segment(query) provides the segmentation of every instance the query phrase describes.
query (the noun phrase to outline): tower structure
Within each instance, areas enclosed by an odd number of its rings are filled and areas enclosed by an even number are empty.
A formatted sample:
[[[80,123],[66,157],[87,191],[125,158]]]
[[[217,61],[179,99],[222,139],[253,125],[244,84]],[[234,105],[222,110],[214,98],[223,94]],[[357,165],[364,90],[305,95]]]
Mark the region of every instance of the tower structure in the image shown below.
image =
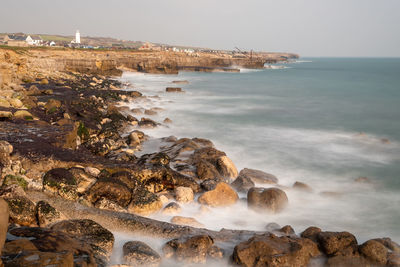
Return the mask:
[[[75,39],[75,43],[80,44],[81,43],[80,38],[80,33],[78,29],[76,32]]]

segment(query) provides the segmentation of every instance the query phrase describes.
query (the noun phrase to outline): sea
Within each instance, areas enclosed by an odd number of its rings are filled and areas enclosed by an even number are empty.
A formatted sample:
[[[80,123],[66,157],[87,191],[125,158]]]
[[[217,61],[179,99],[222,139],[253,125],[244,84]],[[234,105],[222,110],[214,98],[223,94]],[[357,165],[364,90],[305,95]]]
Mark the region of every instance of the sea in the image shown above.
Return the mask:
[[[145,108],[158,107],[164,109],[156,116],[134,115],[139,119],[143,116],[162,122],[168,116],[173,122],[145,132],[152,138],[137,155],[154,152],[159,148],[159,138],[172,135],[178,137],[198,137],[210,139],[218,149],[223,151],[232,159],[239,171],[244,168],[258,169],[275,175],[279,180],[279,186],[288,194],[289,206],[279,214],[264,214],[247,209],[245,195],[240,194],[241,200],[233,206],[221,208],[210,208],[210,212],[201,212],[199,203],[183,204],[182,216],[194,217],[207,228],[217,230],[224,228],[233,229],[265,230],[268,223],[276,223],[282,226],[291,225],[298,234],[310,226],[316,226],[326,231],[348,231],[354,234],[360,243],[372,238],[389,237],[400,243],[400,58],[303,58],[296,61],[256,70],[242,68],[240,73],[218,73],[182,72],[177,75],[161,75],[125,72],[120,80],[129,84],[128,89],[141,91],[148,98],[129,104],[131,108]],[[312,192],[299,191],[291,187],[297,181],[305,183],[312,188]],[[165,88],[169,86],[181,86],[185,93],[166,93]],[[169,221],[172,217],[156,213],[152,218]],[[188,84],[173,85],[173,80],[187,80]]]

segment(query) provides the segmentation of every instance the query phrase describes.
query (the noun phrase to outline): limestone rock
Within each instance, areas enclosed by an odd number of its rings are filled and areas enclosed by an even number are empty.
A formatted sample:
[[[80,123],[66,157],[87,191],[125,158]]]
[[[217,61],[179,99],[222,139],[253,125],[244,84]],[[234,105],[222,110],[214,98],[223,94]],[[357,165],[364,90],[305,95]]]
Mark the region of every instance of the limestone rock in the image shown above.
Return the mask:
[[[190,217],[176,216],[175,216],[171,219],[171,223],[179,225],[183,225],[188,226],[199,228],[204,227],[204,225],[199,222],[195,219]]]
[[[221,156],[223,157],[218,158],[217,164],[220,174],[225,178],[234,179],[238,176],[238,172],[236,167],[232,160],[226,156]]]
[[[248,191],[247,198],[248,207],[256,210],[276,213],[282,211],[286,207],[288,203],[288,199],[284,191],[277,188],[263,188],[253,187]]]
[[[194,194],[192,189],[189,187],[186,187],[179,186],[174,189],[175,194],[175,199],[179,202],[183,203],[187,203],[192,202],[194,198]]]
[[[384,265],[387,263],[388,251],[388,250],[384,245],[379,242],[375,240],[369,240],[359,246],[359,251],[362,255],[375,264]]]
[[[239,175],[231,184],[232,187],[239,192],[247,193],[249,189],[255,186],[254,182],[247,176]]]
[[[348,232],[320,232],[318,235],[318,241],[321,248],[328,256],[341,255],[345,256],[352,255],[358,250],[357,245],[357,241],[354,235]]]
[[[154,213],[158,211],[162,208],[162,203],[159,198],[158,196],[151,192],[150,192],[144,188],[138,188],[133,192],[132,196],[132,200],[128,207],[128,211],[133,213],[135,214],[144,215],[148,215]]]
[[[161,259],[160,255],[149,246],[143,242],[137,241],[130,241],[125,243],[123,247],[123,254],[124,262],[132,266],[159,266]]]
[[[96,255],[107,259],[111,254],[114,243],[114,237],[112,233],[108,230],[97,223],[91,220],[87,219],[75,220],[66,220],[53,224],[51,227],[52,230],[63,232],[80,239],[83,240],[89,244]]]
[[[311,258],[320,255],[317,245],[314,242],[308,239],[298,238],[292,238],[284,236],[282,237],[278,237],[273,234],[263,234],[261,235],[255,235],[247,241],[241,243],[235,246],[232,257],[234,262],[235,263],[242,266],[283,266],[290,267],[307,266]]]
[[[77,200],[77,182],[75,177],[71,173],[71,172],[66,169],[62,168],[56,168],[47,172],[43,178],[43,186],[44,190],[51,192],[56,193],[65,198],[71,200]]]
[[[278,179],[274,175],[258,170],[257,170],[245,168],[244,169],[240,171],[239,176],[243,176],[248,178],[255,183],[264,184],[274,184],[278,183]]]
[[[214,244],[213,240],[210,236],[206,235],[198,235],[193,237],[178,239],[174,239],[166,243],[163,249],[165,255],[170,257],[175,256],[175,259],[181,262],[190,263],[205,263],[209,254],[209,252],[214,253],[215,249],[212,248]]]
[[[174,215],[172,214],[177,214],[181,212],[181,207],[176,202],[172,202],[170,203],[164,207],[163,212],[162,210],[163,214]]]
[[[219,182],[221,183],[218,183],[214,190],[208,191],[204,193],[198,198],[198,202],[202,204],[204,204],[215,207],[222,206],[226,206],[231,205],[237,202],[238,198],[238,195],[235,190],[234,190],[227,184],[223,182]]]
[[[56,209],[49,204],[48,202],[44,201],[39,201],[36,206],[36,210],[38,221],[39,226],[42,227],[46,227],[51,224],[56,222],[61,221],[66,219],[66,217]]]

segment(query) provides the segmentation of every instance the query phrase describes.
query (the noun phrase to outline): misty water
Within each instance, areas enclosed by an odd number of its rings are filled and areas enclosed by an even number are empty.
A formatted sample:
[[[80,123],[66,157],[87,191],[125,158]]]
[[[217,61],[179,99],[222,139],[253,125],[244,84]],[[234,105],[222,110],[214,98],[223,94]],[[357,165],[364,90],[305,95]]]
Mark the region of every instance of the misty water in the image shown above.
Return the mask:
[[[200,137],[212,140],[217,148],[227,153],[239,170],[246,167],[262,170],[277,176],[289,199],[289,207],[279,214],[260,214],[247,209],[246,201],[240,201],[233,206],[224,208],[211,208],[211,212],[201,213],[197,203],[183,204],[182,216],[194,217],[208,228],[218,230],[222,228],[261,230],[270,222],[293,226],[297,234],[312,225],[331,231],[349,231],[356,235],[360,243],[371,238],[388,236],[396,241],[400,240],[400,59],[323,59],[315,58],[285,65],[283,69],[243,70],[239,73],[202,73],[184,72],[177,75],[159,75],[132,73],[125,73],[122,78],[147,96],[155,96],[141,102],[131,103],[130,107],[162,107],[164,111],[155,116],[145,116],[161,122],[166,116],[173,120],[172,124],[145,131],[150,137],[157,138],[173,135],[179,137]],[[174,80],[188,80],[190,84],[180,85],[186,93],[165,93],[165,88]],[[295,181],[305,182],[314,189],[312,193],[293,190],[291,187]],[[145,152],[153,152],[157,146],[156,139],[144,145]],[[152,218],[169,221],[171,216],[156,214]],[[357,177],[368,177],[369,183],[354,182]],[[335,192],[331,194],[320,194],[323,192]]]

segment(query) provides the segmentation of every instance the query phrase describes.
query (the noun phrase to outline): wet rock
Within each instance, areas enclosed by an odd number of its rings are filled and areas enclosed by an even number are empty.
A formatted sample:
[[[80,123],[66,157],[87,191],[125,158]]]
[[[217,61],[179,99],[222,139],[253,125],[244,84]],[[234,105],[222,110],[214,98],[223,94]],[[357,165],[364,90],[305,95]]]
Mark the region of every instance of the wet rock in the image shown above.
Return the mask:
[[[357,241],[354,235],[348,232],[320,232],[317,237],[320,246],[324,253],[329,256],[344,255],[342,256],[352,255],[356,253],[358,248],[357,247]]]
[[[143,128],[153,128],[157,127],[158,124],[154,121],[148,118],[141,118],[141,119],[138,123],[139,126]]]
[[[146,109],[144,113],[146,115],[151,115],[149,116],[156,115],[157,115],[157,112],[153,110]]]
[[[179,225],[183,225],[188,226],[199,228],[204,227],[204,225],[199,222],[195,219],[191,217],[175,216],[171,219],[171,223]]]
[[[63,232],[80,239],[88,243],[91,247],[93,251],[97,256],[101,258],[108,259],[111,254],[114,243],[114,237],[112,233],[108,230],[92,220],[86,219],[81,220],[66,220],[53,224],[51,227],[52,230]]]
[[[277,177],[271,174],[258,170],[257,170],[245,168],[244,169],[240,171],[239,176],[243,176],[249,178],[253,183],[266,184],[274,184],[278,183],[278,181]]]
[[[362,255],[372,262],[379,265],[385,265],[387,262],[388,253],[388,249],[382,244],[379,242],[375,240],[369,240],[359,246],[359,251],[361,255]]]
[[[132,111],[131,112],[138,115],[143,114],[143,110],[140,108],[134,108],[130,110]]]
[[[36,206],[36,211],[37,215],[38,223],[40,227],[47,227],[47,226],[56,222],[61,221],[66,219],[66,217],[56,209],[49,204],[48,202],[44,201],[39,201]]]
[[[326,265],[328,267],[377,267],[368,262],[365,258],[355,255],[345,255],[347,256],[342,255],[339,255],[328,258]]]
[[[13,98],[9,100],[10,105],[15,108],[22,108],[23,104],[22,101],[16,98]]]
[[[179,202],[184,203],[188,203],[193,201],[194,199],[194,195],[193,190],[189,187],[185,187],[179,186],[174,189],[175,197],[175,199]]]
[[[75,266],[90,266],[92,267],[97,266],[97,263],[105,265],[105,262],[100,259],[96,258],[90,246],[84,241],[82,241],[67,234],[49,229],[43,228],[34,228],[22,227],[20,228],[15,228],[9,231],[12,235],[22,238],[28,238],[40,252],[59,253],[70,253],[73,255],[73,259]]]
[[[173,122],[170,118],[165,118],[163,121],[163,123],[170,124]]]
[[[280,229],[282,227],[279,224],[275,223],[271,222],[273,223],[268,223],[266,226],[266,230],[270,232],[276,231]]]
[[[284,236],[282,237],[278,237],[273,234],[264,234],[262,235],[256,235],[248,240],[237,245],[234,249],[232,258],[235,263],[242,266],[291,266],[295,267],[302,266],[307,266],[311,258],[320,255],[317,245],[309,239],[297,238],[292,238]]]
[[[74,168],[70,168],[69,171],[75,178],[77,182],[77,187],[76,191],[81,194],[87,191],[97,180],[96,178],[84,170],[84,169],[76,167],[72,167]]]
[[[123,252],[124,262],[132,266],[159,266],[161,259],[160,255],[149,246],[143,242],[137,241],[130,241],[125,243],[123,247]]]
[[[11,255],[4,260],[5,266],[55,266],[70,267],[74,266],[74,258],[72,252],[52,252],[30,251],[25,251],[20,254],[15,255]]]
[[[205,180],[200,183],[201,188],[205,191],[209,191],[214,190],[218,183],[221,182],[221,179],[217,178],[215,179],[209,179]]]
[[[100,174],[100,170],[96,168],[92,167],[85,167],[84,169],[86,173],[87,173],[92,176],[96,177]]]
[[[359,177],[354,180],[356,183],[371,183],[371,180],[367,177]]]
[[[111,175],[111,178],[119,181],[126,185],[130,190],[132,190],[136,188],[140,185],[140,183],[130,172],[126,171],[117,171]]]
[[[213,246],[209,248],[208,253],[209,257],[213,258],[214,259],[221,259],[223,258],[225,253],[224,250],[214,245]]]
[[[128,139],[129,141],[129,145],[135,147],[139,145],[140,145],[141,141],[138,134],[139,133],[133,132],[129,135]]]
[[[25,226],[37,226],[36,219],[36,208],[35,204],[24,195],[17,195],[13,194],[13,196],[9,196],[3,195],[4,200],[8,203],[9,209],[10,222],[20,225]]]
[[[77,195],[77,182],[74,176],[67,169],[61,168],[56,168],[49,171],[44,175],[43,180],[43,186],[44,190],[50,192],[55,193],[67,199],[72,200],[76,200],[78,196]]]
[[[89,190],[88,194],[88,198],[94,205],[99,199],[103,198],[107,199],[117,204],[122,207],[127,207],[131,200],[132,196],[131,191],[126,184],[114,178],[100,178]]]
[[[219,178],[220,176],[219,172],[218,172],[213,164],[205,160],[201,160],[196,163],[196,171],[197,177],[201,180],[205,180]]]
[[[166,243],[166,244],[163,248],[164,253],[171,257],[171,256],[175,256],[176,260],[187,263],[205,263],[210,251],[214,253],[215,249],[212,249],[214,242],[210,236],[206,235],[198,235],[193,237],[178,239],[174,239]]]
[[[12,112],[8,111],[0,111],[0,121],[3,120],[7,120],[12,119],[13,115]]]
[[[127,212],[127,209],[120,206],[112,201],[109,200],[105,198],[99,198],[101,199],[97,200],[94,206],[95,207],[99,209],[103,209],[108,210],[120,212]]]
[[[177,214],[181,212],[181,208],[179,204],[175,202],[172,202],[170,203],[164,207],[163,212],[162,210],[163,214],[174,215],[172,214]]]
[[[400,254],[398,253],[389,253],[388,256],[387,265],[393,267],[399,267],[400,265]]]
[[[286,235],[294,235],[295,233],[294,229],[289,225],[287,225],[285,226],[280,229],[279,228],[279,232],[284,233]]]
[[[177,87],[167,87],[166,90],[166,92],[183,92],[182,89],[183,88]]]
[[[255,210],[271,212],[276,213],[282,211],[286,207],[288,203],[288,199],[284,191],[277,188],[263,188],[253,187],[248,191],[247,198],[248,207]]]
[[[318,235],[321,231],[321,229],[317,227],[312,226],[310,227],[309,227],[305,230],[302,232],[300,236],[303,238],[307,238],[310,239],[315,242],[318,242]]]
[[[9,209],[8,204],[4,199],[0,198],[0,257],[6,237],[7,229],[8,229],[9,215]],[[0,264],[1,266],[1,262],[0,260]]]
[[[19,119],[29,120],[33,120],[34,117],[33,116],[31,113],[25,110],[19,110],[17,111],[13,114],[13,116],[14,118]]]
[[[218,158],[217,163],[217,168],[222,177],[231,179],[235,179],[238,175],[238,172],[236,167],[232,160],[230,159],[226,156],[221,156],[223,157]]]
[[[0,176],[1,174],[1,167],[5,167],[10,165],[11,164],[11,160],[10,155],[13,151],[13,147],[9,142],[1,140],[0,143]]]
[[[4,98],[0,98],[0,107],[9,108],[10,108],[11,105],[10,104],[8,100]]]
[[[396,253],[399,253],[400,255],[400,245],[393,241],[389,238],[376,238],[378,239],[373,239],[373,240],[378,242],[382,244],[389,249]]]
[[[151,192],[150,192],[144,188],[138,188],[133,192],[132,196],[132,200],[128,207],[128,211],[133,213],[135,214],[144,215],[148,215],[154,213],[158,211],[162,208],[162,203],[157,195]]]
[[[204,193],[198,198],[198,202],[202,204],[204,204],[215,207],[222,206],[226,206],[231,205],[237,202],[238,198],[238,194],[227,184],[223,182],[219,182],[221,183],[218,183],[214,190],[208,191]]]
[[[297,190],[308,192],[313,192],[313,189],[308,185],[304,183],[297,181],[293,184],[293,188]]]
[[[254,182],[247,176],[239,175],[231,184],[232,187],[239,192],[247,193],[249,189],[255,186]]]
[[[21,187],[22,189],[27,190],[28,186],[28,184],[26,180],[22,177],[17,175],[6,175],[4,178],[2,185],[2,187],[6,187],[12,185],[17,185]]]
[[[44,107],[45,108],[47,113],[51,114],[56,112],[61,106],[61,101],[54,99],[49,99],[46,103]]]

